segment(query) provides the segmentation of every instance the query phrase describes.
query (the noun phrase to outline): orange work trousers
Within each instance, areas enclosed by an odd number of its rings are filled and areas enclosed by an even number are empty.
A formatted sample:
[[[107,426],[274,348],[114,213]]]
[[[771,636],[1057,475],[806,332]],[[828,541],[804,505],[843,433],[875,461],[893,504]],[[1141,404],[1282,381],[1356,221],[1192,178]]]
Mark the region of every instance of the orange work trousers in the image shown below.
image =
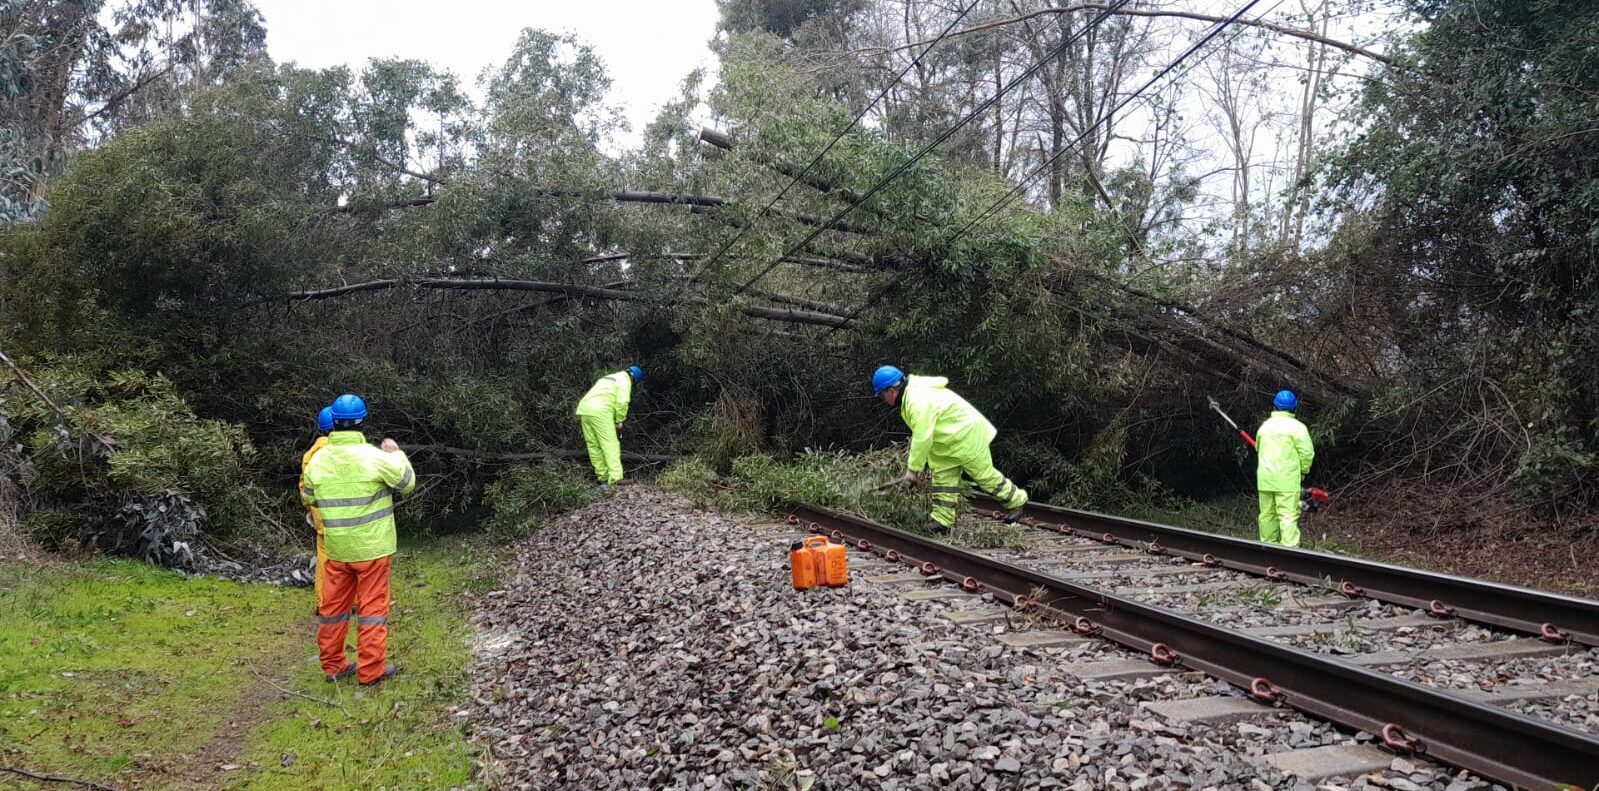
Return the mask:
[[[373,560],[349,563],[329,559],[324,564],[324,582],[318,620],[318,640],[321,665],[326,675],[337,675],[349,664],[345,648],[352,608],[357,615],[358,680],[363,683],[374,682],[383,675],[385,668],[390,592],[391,556]]]

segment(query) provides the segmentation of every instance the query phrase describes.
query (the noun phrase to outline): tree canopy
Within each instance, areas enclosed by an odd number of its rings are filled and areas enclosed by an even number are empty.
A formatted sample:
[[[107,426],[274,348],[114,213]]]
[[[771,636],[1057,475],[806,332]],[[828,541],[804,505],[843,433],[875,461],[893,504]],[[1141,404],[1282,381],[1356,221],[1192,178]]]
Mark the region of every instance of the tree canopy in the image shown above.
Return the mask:
[[[0,137],[8,226],[0,243],[0,345],[55,398],[60,411],[5,402],[24,456],[55,455],[28,473],[39,532],[52,533],[173,490],[192,497],[223,533],[293,522],[292,467],[318,408],[339,391],[363,392],[386,431],[404,442],[469,454],[422,463],[445,483],[423,493],[429,515],[479,514],[499,455],[558,452],[575,443],[571,406],[595,377],[636,361],[649,370],[629,443],[645,453],[700,453],[724,467],[740,455],[879,446],[902,436],[895,413],[869,400],[864,378],[881,362],[947,375],[1002,428],[1001,461],[1042,496],[1097,505],[1138,490],[1205,494],[1247,484],[1243,452],[1203,405],[1213,393],[1241,415],[1259,413],[1278,387],[1300,390],[1333,478],[1467,482],[1567,514],[1599,493],[1595,338],[1593,48],[1599,12],[1576,0],[1505,7],[1413,0],[1389,41],[1335,28],[1342,2],[1307,2],[1285,17],[1230,29],[1210,54],[1113,117],[1108,112],[1209,23],[1192,15],[1128,12],[1086,28],[1100,4],[979,3],[965,20],[931,3],[723,1],[717,77],[693,74],[631,149],[613,145],[622,123],[603,62],[582,40],[529,28],[474,91],[427,62],[376,59],[360,69],[309,70],[270,62],[259,16],[246,3],[131,4],[104,29],[99,4],[26,4],[1,18],[11,70],[0,83],[21,122]],[[924,146],[968,114],[972,121],[920,159]],[[109,453],[70,438],[101,433],[116,441]],[[177,448],[197,444],[211,455],[179,464]],[[1006,93],[1000,89],[1036,61],[1045,67]]]

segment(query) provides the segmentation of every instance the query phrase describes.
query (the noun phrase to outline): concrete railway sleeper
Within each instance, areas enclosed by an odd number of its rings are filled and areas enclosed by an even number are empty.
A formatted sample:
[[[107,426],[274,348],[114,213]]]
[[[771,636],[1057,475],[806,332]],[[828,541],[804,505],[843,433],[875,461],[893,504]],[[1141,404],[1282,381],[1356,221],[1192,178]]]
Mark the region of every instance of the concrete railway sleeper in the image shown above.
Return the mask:
[[[1599,601],[1295,548],[1040,503],[1028,503],[1022,521],[1038,528],[1075,535],[1146,552],[1162,554],[1277,580],[1284,580],[1326,588],[1351,597],[1365,597],[1499,627],[1550,641],[1599,646]]]
[[[793,509],[795,521],[930,578],[951,581],[967,593],[987,593],[1018,610],[1061,624],[1079,636],[1101,637],[1144,654],[1153,665],[1200,671],[1246,691],[1259,702],[1287,706],[1340,725],[1378,735],[1390,751],[1424,756],[1507,784],[1536,789],[1587,787],[1599,771],[1599,738],[1461,695],[1453,694],[1241,630],[1227,628],[1066,578],[963,549],[826,508],[807,506]],[[1052,639],[1050,632],[1031,637],[1021,632],[1017,644]]]

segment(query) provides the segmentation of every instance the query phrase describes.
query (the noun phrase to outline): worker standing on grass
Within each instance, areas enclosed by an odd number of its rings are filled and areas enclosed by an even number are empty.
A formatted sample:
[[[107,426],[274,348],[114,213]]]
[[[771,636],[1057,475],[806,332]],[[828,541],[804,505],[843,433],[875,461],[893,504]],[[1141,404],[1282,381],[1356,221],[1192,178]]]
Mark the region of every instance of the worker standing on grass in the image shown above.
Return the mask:
[[[307,506],[307,519],[315,530],[316,534],[315,548],[314,595],[316,606],[320,607],[324,582],[324,567],[326,560],[326,553],[321,518],[317,508]],[[313,456],[329,443],[327,436],[334,428],[331,406],[321,408],[317,418],[318,437],[310,448],[303,454],[300,481],[300,488],[305,489],[305,471]]]
[[[1314,456],[1314,448],[1307,427],[1294,416],[1298,399],[1291,390],[1281,390],[1273,399],[1274,411],[1258,430],[1255,437],[1258,447],[1257,486],[1259,494],[1259,539],[1264,542],[1296,547],[1300,544],[1299,521],[1302,477],[1310,470]]]
[[[908,376],[895,366],[880,366],[871,377],[874,394],[890,406],[899,406],[901,416],[912,432],[907,464],[909,472],[892,483],[909,483],[930,467],[932,502],[930,529],[936,534],[946,534],[955,525],[965,488],[961,485],[963,475],[970,478],[982,491],[999,500],[1007,511],[1003,520],[1010,524],[1016,521],[1028,499],[1027,492],[1010,481],[994,467],[989,446],[997,431],[978,410],[950,389],[946,377]]]
[[[320,512],[327,555],[323,595],[319,603],[318,640],[321,665],[329,682],[356,674],[361,685],[371,685],[395,675],[397,666],[386,662],[387,618],[389,612],[391,559],[396,550],[394,497],[412,492],[417,485],[412,464],[392,439],[383,439],[381,449],[369,445],[360,430],[368,413],[364,401],[355,394],[340,395],[330,407],[335,429],[328,437],[328,444],[312,456],[304,474],[301,489],[302,501]],[[358,627],[358,665],[348,662],[345,647],[352,607],[356,610]]]
[[[622,482],[624,476],[618,434],[627,416],[634,384],[643,380],[644,370],[637,365],[630,365],[626,369],[600,378],[579,401],[575,413],[580,423],[590,460],[598,480],[603,485],[612,485]]]

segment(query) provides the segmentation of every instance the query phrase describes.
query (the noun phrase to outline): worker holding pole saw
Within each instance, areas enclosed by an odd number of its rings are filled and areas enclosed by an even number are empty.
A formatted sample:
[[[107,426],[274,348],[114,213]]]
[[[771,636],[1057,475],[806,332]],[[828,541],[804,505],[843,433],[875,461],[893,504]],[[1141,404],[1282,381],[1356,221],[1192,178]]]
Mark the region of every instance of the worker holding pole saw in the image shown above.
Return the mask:
[[[1299,518],[1301,510],[1314,511],[1328,500],[1327,492],[1316,488],[1303,489],[1301,483],[1314,460],[1314,447],[1306,426],[1294,416],[1297,405],[1297,396],[1291,390],[1280,390],[1273,399],[1274,410],[1253,437],[1228,416],[1212,396],[1208,403],[1257,453],[1257,485],[1260,509],[1258,521],[1260,541],[1296,548],[1300,543]]]

